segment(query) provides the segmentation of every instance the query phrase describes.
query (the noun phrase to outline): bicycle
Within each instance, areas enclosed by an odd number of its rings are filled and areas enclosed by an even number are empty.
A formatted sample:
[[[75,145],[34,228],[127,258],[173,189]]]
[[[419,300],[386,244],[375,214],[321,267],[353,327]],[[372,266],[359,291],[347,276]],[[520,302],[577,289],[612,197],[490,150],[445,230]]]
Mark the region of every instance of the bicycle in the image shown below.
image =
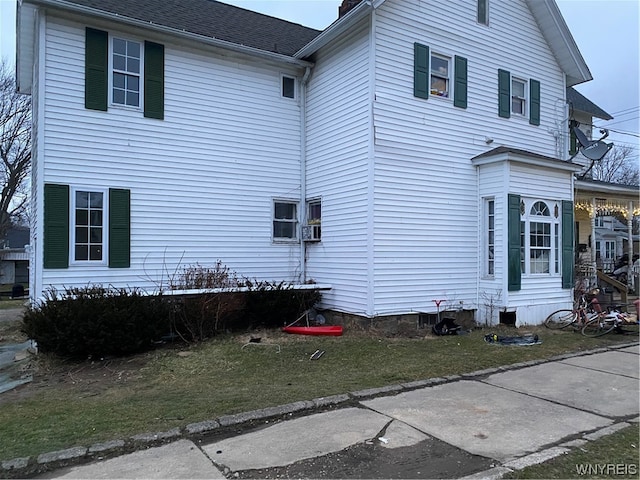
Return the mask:
[[[598,292],[593,292],[588,295],[584,294],[580,295],[579,299],[573,309],[560,309],[548,315],[544,322],[545,327],[552,329],[563,329],[571,325],[576,331],[599,316],[602,312],[599,302],[595,296]]]
[[[584,336],[591,337],[599,337],[615,330],[618,333],[624,334],[629,333],[634,334],[638,334],[638,330],[630,331],[624,330],[622,326],[630,326],[634,325],[637,327],[640,322],[631,320],[636,316],[631,316],[627,314],[613,311],[606,314],[600,314],[595,318],[586,323],[582,328],[581,332]]]

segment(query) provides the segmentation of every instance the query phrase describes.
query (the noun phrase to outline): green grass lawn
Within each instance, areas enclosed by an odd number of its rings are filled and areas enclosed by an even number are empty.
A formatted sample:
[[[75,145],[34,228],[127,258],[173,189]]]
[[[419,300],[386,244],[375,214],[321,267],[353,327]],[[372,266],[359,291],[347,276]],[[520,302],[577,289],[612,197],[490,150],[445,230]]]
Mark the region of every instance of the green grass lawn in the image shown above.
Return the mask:
[[[503,477],[509,479],[559,479],[574,478],[597,479],[601,478],[638,479],[640,475],[639,447],[640,443],[638,423],[572,450],[567,454],[538,465],[531,466],[519,471],[515,471]]]
[[[26,301],[25,299],[13,299],[1,298],[0,296],[0,310],[4,310],[20,308],[24,306]]]
[[[582,351],[617,343],[635,341],[637,337],[610,335],[594,339],[569,331],[558,332],[539,327],[525,330],[539,334],[543,344],[528,346],[502,346],[484,343],[483,336],[495,330],[478,330],[468,335],[447,337],[389,338],[364,332],[346,331],[343,337],[311,337],[283,334],[278,331],[253,332],[253,336],[262,336],[261,344],[243,347],[251,335],[224,336],[193,346],[174,346],[123,359],[95,359],[82,362],[64,362],[41,354],[36,360],[34,382],[17,390],[0,395],[0,461],[149,432],[160,431],[225,415],[369,388],[475,371],[530,360],[548,358],[561,353]],[[310,360],[310,355],[318,349],[326,352],[319,360]],[[522,334],[524,329],[505,331],[511,334]]]

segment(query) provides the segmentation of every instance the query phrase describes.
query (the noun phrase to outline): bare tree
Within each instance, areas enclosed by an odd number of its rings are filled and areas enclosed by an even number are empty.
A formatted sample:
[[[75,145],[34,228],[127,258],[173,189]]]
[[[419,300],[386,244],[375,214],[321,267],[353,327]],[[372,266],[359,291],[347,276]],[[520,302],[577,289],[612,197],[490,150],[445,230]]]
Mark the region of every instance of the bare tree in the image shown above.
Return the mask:
[[[30,172],[31,160],[31,97],[17,93],[14,71],[4,60],[0,60],[0,177],[1,183],[0,208],[0,239],[5,238],[6,233],[13,223],[18,223],[26,214],[28,198],[26,180]]]
[[[637,153],[631,146],[625,145],[620,146],[615,145],[611,151],[600,161],[596,162],[593,167],[593,177],[594,179],[606,182],[630,185],[636,185],[640,184],[640,173],[637,158]],[[635,162],[632,157],[635,157]]]

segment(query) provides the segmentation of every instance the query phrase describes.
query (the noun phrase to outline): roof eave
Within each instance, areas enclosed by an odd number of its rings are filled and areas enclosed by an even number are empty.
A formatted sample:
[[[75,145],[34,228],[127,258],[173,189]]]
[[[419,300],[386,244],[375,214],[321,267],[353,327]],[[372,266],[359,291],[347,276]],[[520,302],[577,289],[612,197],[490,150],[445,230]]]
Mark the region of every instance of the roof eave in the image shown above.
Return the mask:
[[[37,11],[36,7],[24,5],[24,1],[19,1],[17,6],[16,25],[17,38],[16,45],[16,78],[17,92],[25,94],[31,94],[33,78],[33,67],[35,60],[36,22]]]
[[[539,156],[530,156],[514,152],[507,151],[499,153],[481,156],[471,159],[473,165],[477,166],[508,161],[538,167],[570,172],[579,172],[584,167],[567,161],[549,158],[542,158]]]
[[[613,194],[623,196],[628,196],[630,200],[637,202],[640,200],[640,187],[633,185],[629,185],[615,184],[590,180],[576,180],[574,184],[577,191],[583,194],[607,194],[611,195]]]
[[[362,19],[369,15],[374,8],[373,4],[371,0],[364,0],[351,10],[328,27],[319,35],[306,45],[295,53],[293,56],[300,59],[307,58],[321,48],[351,29],[352,26]]]
[[[525,0],[543,35],[553,52],[560,66],[565,73],[567,86],[572,86],[592,80],[592,75],[557,5],[555,0]]]
[[[184,31],[158,24],[150,23],[97,9],[80,5],[62,0],[22,0],[23,2],[38,6],[53,8],[74,13],[146,29],[212,46],[247,55],[261,58],[278,63],[288,64],[300,67],[308,67],[313,65],[312,63],[292,56],[272,52],[215,38]]]

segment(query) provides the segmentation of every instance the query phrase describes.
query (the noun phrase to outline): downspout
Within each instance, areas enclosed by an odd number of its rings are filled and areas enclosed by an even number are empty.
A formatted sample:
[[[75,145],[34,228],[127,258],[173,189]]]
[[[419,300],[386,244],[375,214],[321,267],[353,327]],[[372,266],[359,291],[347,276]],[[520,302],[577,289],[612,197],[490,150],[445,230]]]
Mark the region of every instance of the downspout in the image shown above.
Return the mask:
[[[300,124],[301,122],[300,133],[301,137],[300,142],[301,147],[300,162],[300,185],[301,207],[302,212],[300,217],[303,225],[307,224],[306,197],[306,149],[307,145],[306,138],[306,105],[307,85],[311,72],[311,67],[307,66],[303,77],[301,81],[300,90]],[[306,283],[306,243],[301,237],[300,242],[300,283]]]

